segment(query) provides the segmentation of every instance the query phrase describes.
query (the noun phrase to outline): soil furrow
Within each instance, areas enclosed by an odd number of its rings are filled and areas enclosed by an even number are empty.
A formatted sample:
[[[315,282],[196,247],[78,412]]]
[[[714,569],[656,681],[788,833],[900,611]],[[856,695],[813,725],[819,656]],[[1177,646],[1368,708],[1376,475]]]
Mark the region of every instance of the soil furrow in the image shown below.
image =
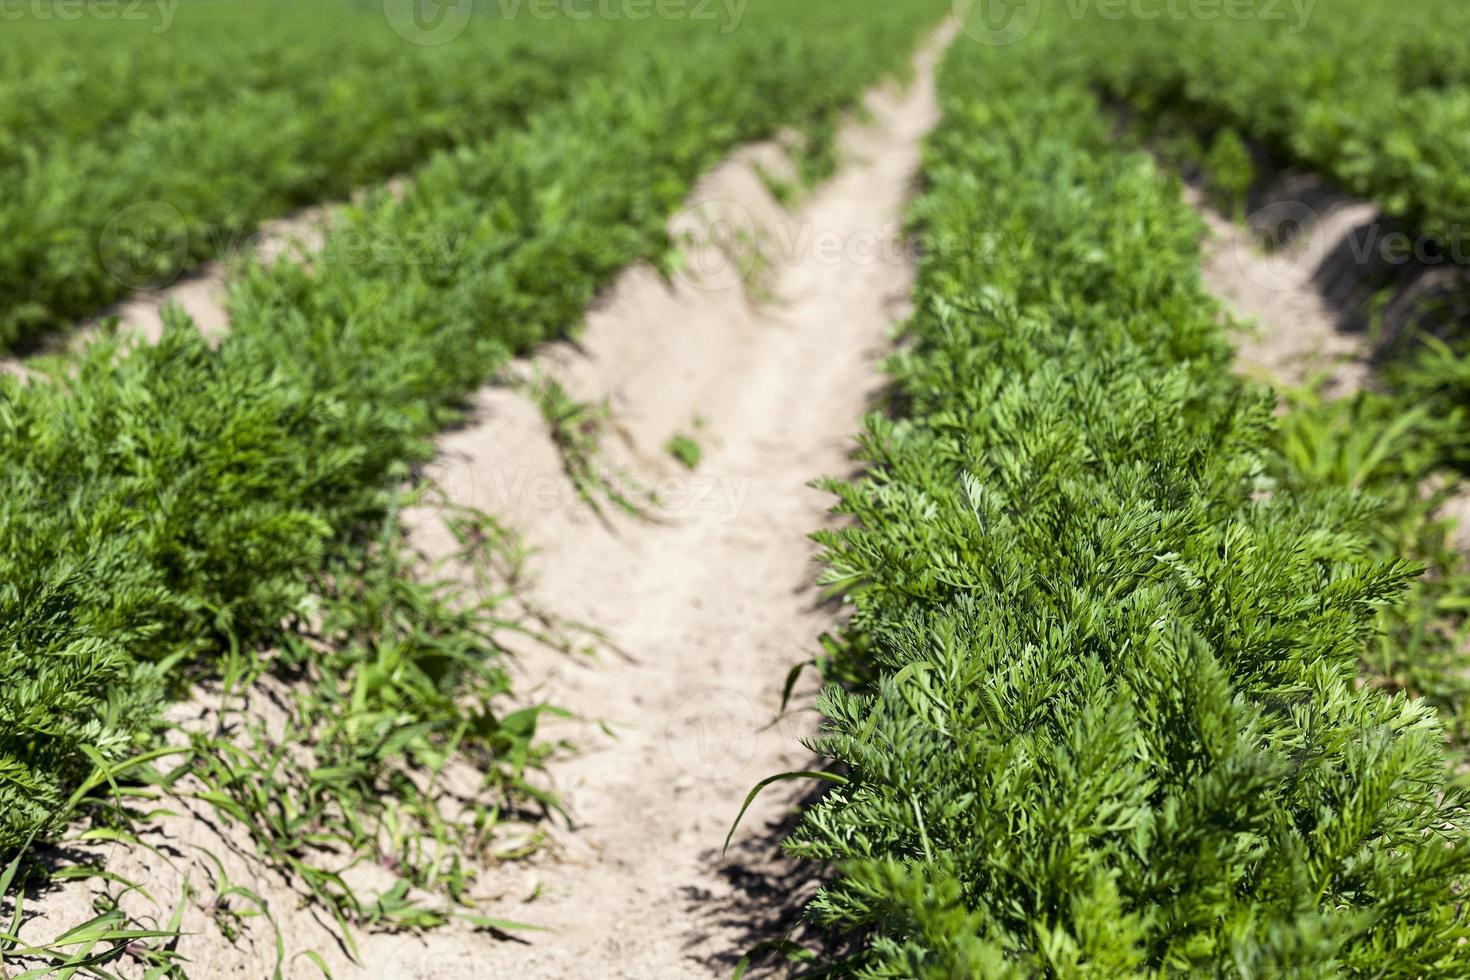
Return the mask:
[[[508,870],[493,914],[532,922],[549,930],[487,953],[470,942],[445,950],[441,937],[427,937],[419,977],[458,975],[489,958],[501,976],[529,980],[574,977],[659,979],[724,975],[796,893],[764,830],[781,821],[800,789],[768,792],[746,818],[727,861],[719,847],[745,793],[760,779],[811,761],[798,739],[812,728],[810,711],[777,718],[786,671],[812,654],[838,614],[815,590],[811,531],[822,525],[830,500],[809,482],[850,469],[851,435],[883,380],[879,369],[889,329],[905,312],[913,271],[900,233],[924,135],[938,120],[932,73],[946,35],[924,48],[911,86],[870,95],[867,122],[845,128],[842,171],[791,213],[776,205],[758,174],[780,169],[776,146],[750,148],[706,178],[675,227],[691,233],[689,262],[670,285],[646,269],[627,274],[591,318],[578,345],[549,351],[539,364],[579,399],[607,402],[627,442],[611,455],[624,473],[646,480],[660,500],[657,521],[617,514],[602,522],[577,499],[534,408],[511,390],[489,387],[477,399],[477,422],[444,440],[440,477],[456,500],[508,518],[535,549],[533,597],[545,609],[605,631],[610,647],[586,661],[528,649],[519,668],[547,700],[607,725],[607,735],[591,735],[585,722],[562,728],[582,749],[551,770],[576,827],[558,832],[548,856]],[[671,436],[693,432],[705,449],[698,469],[686,471],[662,449]],[[421,515],[420,540],[433,548],[434,515]]]

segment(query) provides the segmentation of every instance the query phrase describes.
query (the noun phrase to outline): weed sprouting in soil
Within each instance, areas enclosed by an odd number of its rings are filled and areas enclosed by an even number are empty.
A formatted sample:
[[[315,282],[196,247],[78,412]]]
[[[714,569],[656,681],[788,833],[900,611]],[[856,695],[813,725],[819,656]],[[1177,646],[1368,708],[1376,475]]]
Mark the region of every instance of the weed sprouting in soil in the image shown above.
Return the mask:
[[[609,435],[618,436],[627,444],[632,442],[615,420],[609,404],[580,401],[572,397],[556,379],[543,374],[531,380],[524,388],[540,411],[562,460],[564,470],[580,497],[597,516],[606,522],[604,504],[610,504],[624,514],[643,519],[651,519],[654,499],[631,486],[626,476],[607,465],[604,450],[605,441]]]

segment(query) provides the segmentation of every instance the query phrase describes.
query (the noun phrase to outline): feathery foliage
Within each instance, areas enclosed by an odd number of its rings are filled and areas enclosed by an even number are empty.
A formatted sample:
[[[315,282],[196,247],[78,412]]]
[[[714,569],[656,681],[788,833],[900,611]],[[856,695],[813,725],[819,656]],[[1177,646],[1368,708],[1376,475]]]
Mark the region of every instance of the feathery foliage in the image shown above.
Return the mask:
[[[453,43],[420,46],[395,32],[384,5],[231,3],[184,3],[166,26],[119,17],[102,23],[86,18],[7,16],[0,47],[0,167],[8,191],[0,212],[0,349],[23,346],[138,289],[172,282],[184,269],[246,249],[258,223],[306,204],[341,197],[418,163],[438,148],[466,144],[523,123],[529,113],[564,96],[576,80],[594,78],[625,39],[619,31],[573,32],[567,23],[504,19],[483,11]]]
[[[213,350],[177,310],[157,346],[126,349],[106,339],[44,381],[0,380],[0,856],[59,828],[69,791],[97,768],[151,743],[159,706],[232,653],[243,657],[290,641],[318,612],[328,570],[359,561],[363,546],[379,539],[400,485],[433,454],[427,437],[458,416],[464,396],[516,353],[575,328],[587,303],[621,268],[642,257],[664,261],[671,247],[664,224],[698,176],[732,146],[787,126],[818,126],[907,56],[907,46],[944,8],[937,1],[895,9],[869,4],[859,18],[837,1],[772,2],[752,7],[743,30],[729,35],[697,23],[629,31],[605,85],[579,86],[572,97],[531,115],[525,128],[439,154],[396,196],[381,192],[340,211],[320,255],[244,268],[231,293],[231,333]],[[410,243],[417,248],[363,248],[364,243]]]
[[[1358,685],[1357,666],[1384,605],[1395,602],[1419,569],[1402,559],[1376,557],[1370,538],[1379,505],[1347,488],[1281,480],[1271,396],[1233,379],[1219,313],[1198,279],[1200,223],[1145,157],[1119,149],[1087,83],[1064,58],[1068,33],[1044,25],[1020,46],[955,45],[941,72],[944,120],[926,150],[927,191],[913,213],[927,243],[908,348],[891,362],[901,420],[870,419],[862,446],[871,471],[855,484],[831,483],[853,528],[824,534],[827,584],[855,603],[854,628],[876,674],[867,685],[824,693],[825,732],[817,744],[847,779],[807,813],[790,847],[841,869],[810,907],[820,924],[872,932],[853,969],[862,977],[1163,976],[1464,976],[1470,947],[1458,893],[1470,862],[1463,799],[1447,790],[1442,727],[1429,706]]]
[[[1120,16],[1100,4],[1077,6],[1074,0],[1042,0],[1042,16],[1055,25],[1068,19],[1071,42],[1060,54],[1109,96],[1126,101],[1148,122],[1181,125],[1212,140],[1224,130],[1246,136],[1283,163],[1304,165],[1382,206],[1386,214],[1433,238],[1440,252],[1460,262],[1470,261],[1463,222],[1470,209],[1470,176],[1463,165],[1470,139],[1470,10],[1454,0],[1429,0],[1409,6],[1373,0],[1339,0],[1331,4],[1254,3],[1210,17],[1187,6],[1165,16],[1139,15],[1137,8]]]

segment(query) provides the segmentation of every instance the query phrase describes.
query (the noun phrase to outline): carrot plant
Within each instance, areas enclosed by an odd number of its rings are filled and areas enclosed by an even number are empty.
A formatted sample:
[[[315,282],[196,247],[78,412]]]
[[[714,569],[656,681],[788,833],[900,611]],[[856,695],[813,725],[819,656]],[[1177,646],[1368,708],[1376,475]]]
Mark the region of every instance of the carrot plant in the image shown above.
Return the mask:
[[[1305,166],[1381,206],[1386,215],[1431,238],[1452,262],[1470,262],[1462,223],[1470,205],[1470,181],[1463,164],[1470,132],[1470,13],[1455,0],[1428,0],[1409,8],[1376,0],[1349,0],[1329,7],[1247,4],[1243,16],[1114,16],[1101,6],[1071,8],[1060,0],[1044,0],[1041,18],[1070,28],[1073,40],[1064,54],[1094,86],[1135,108],[1145,124],[1162,120],[1188,128],[1213,143],[1218,133],[1233,133],[1253,141],[1279,165]]]
[[[1470,932],[1461,898],[1470,864],[1464,794],[1450,782],[1441,719],[1424,701],[1359,683],[1359,663],[1380,639],[1380,614],[1400,601],[1423,567],[1375,545],[1386,504],[1336,480],[1288,479],[1271,396],[1234,378],[1221,315],[1198,276],[1201,223],[1148,158],[1120,147],[1084,73],[1068,66],[1068,32],[1045,25],[1014,47],[957,44],[940,73],[945,119],[926,149],[926,191],[913,216],[927,242],[906,349],[891,361],[897,418],[873,417],[861,440],[866,476],[830,485],[852,526],[823,534],[827,586],[853,602],[857,683],[821,697],[830,792],[808,810],[790,848],[837,871],[809,909],[816,923],[864,937],[842,968],[860,977],[1151,976],[1457,976],[1466,974]],[[1025,244],[1012,250],[962,247],[998,234]]]
[[[565,95],[575,72],[587,80],[620,42],[615,31],[594,40],[557,22],[522,23],[482,14],[450,44],[417,46],[395,32],[382,7],[233,2],[183,5],[164,33],[126,19],[100,24],[81,19],[8,17],[0,41],[0,170],[8,190],[0,211],[0,349],[22,347],[139,289],[167,284],[203,262],[248,250],[257,224],[306,204],[341,197],[419,163],[437,149],[471,142],[522,123],[530,112]]]
[[[462,417],[466,395],[539,342],[574,332],[589,301],[632,261],[665,261],[674,246],[664,229],[697,178],[733,146],[792,125],[817,132],[865,86],[908,59],[909,44],[936,21],[946,4],[864,5],[825,1],[762,4],[736,34],[679,23],[628,31],[606,65],[606,80],[531,111],[524,124],[436,155],[397,194],[377,193],[338,211],[320,253],[267,266],[246,261],[231,290],[229,334],[214,348],[174,309],[159,344],[133,347],[109,337],[28,382],[0,378],[0,852],[6,864],[80,816],[126,825],[132,793],[194,792],[247,830],[261,853],[350,925],[427,925],[458,913],[466,857],[497,852],[497,823],[515,811],[555,806],[535,782],[537,706],[524,706],[507,687],[496,640],[509,599],[465,606],[418,577],[393,516],[403,488],[433,455],[431,436]],[[170,742],[162,707],[194,690],[267,675],[304,684],[281,729],[255,728],[233,700],[229,731],[193,733],[187,768],[171,757],[146,770],[129,762]],[[341,863],[368,860],[392,866],[401,884],[383,895],[357,895],[340,883]],[[489,783],[473,801],[444,800],[433,776],[451,758],[472,762]],[[363,244],[429,242],[427,251],[363,248]],[[452,902],[427,906],[413,888],[436,890]],[[305,768],[288,746],[306,747],[317,762]],[[523,628],[544,630],[544,622],[517,615]]]

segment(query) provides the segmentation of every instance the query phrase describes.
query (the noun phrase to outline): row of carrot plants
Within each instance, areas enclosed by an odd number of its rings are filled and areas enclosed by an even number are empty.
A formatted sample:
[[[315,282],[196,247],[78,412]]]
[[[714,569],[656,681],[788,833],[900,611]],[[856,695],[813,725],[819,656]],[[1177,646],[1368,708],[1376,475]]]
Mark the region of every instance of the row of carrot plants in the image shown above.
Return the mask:
[[[1456,977],[1470,972],[1470,927],[1462,899],[1470,857],[1464,794],[1452,784],[1441,720],[1425,703],[1359,683],[1359,660],[1420,568],[1375,546],[1384,505],[1346,485],[1294,478],[1270,393],[1236,380],[1220,311],[1199,278],[1201,223],[1149,157],[1123,147],[1061,20],[1008,47],[958,43],[940,72],[944,117],[925,154],[926,190],[912,214],[926,253],[903,351],[892,359],[893,405],[863,433],[864,477],[830,485],[852,527],[822,534],[827,584],[855,605],[851,634],[831,668],[857,682],[822,695],[829,792],[808,809],[789,847],[839,869],[808,910],[818,924],[863,937],[841,965],[861,977],[1150,976]]]
[[[1352,289],[1338,300],[1367,331],[1382,367],[1377,384],[1407,411],[1424,404],[1441,424],[1415,441],[1447,467],[1470,468],[1470,448],[1454,419],[1470,409],[1470,345],[1462,324],[1470,308],[1470,174],[1463,165],[1470,148],[1470,16],[1464,5],[1438,0],[1406,7],[1377,0],[1349,0],[1329,7],[1304,6],[1293,18],[1268,5],[1244,5],[1246,16],[1113,16],[1088,7],[1066,57],[1107,97],[1127,106],[1137,128],[1156,150],[1198,169],[1223,202],[1239,208],[1283,172],[1310,171],[1337,190],[1372,201],[1381,212],[1369,225],[1352,231],[1347,246]],[[1286,219],[1286,227],[1261,229],[1280,238],[1290,236],[1292,221],[1311,221],[1309,202],[1274,202],[1259,215],[1265,221]],[[1442,670],[1434,686],[1465,690],[1464,680]],[[1383,405],[1366,410],[1382,417]]]
[[[1381,211],[1314,270],[1329,305],[1339,310],[1346,330],[1363,330],[1362,348],[1375,367],[1368,389],[1337,400],[1308,389],[1283,394],[1293,409],[1284,422],[1282,445],[1297,479],[1359,488],[1382,498],[1386,511],[1374,534],[1381,552],[1411,555],[1429,568],[1402,604],[1382,614],[1384,632],[1363,658],[1374,683],[1422,695],[1444,710],[1455,740],[1470,738],[1470,687],[1461,652],[1470,633],[1470,567],[1457,547],[1445,510],[1470,462],[1464,419],[1470,408],[1470,341],[1464,327],[1470,299],[1464,219],[1470,211],[1470,179],[1462,163],[1470,113],[1470,76],[1465,67],[1470,24],[1465,7],[1437,0],[1407,8],[1375,0],[1351,0],[1328,8],[1302,8],[1296,17],[1268,16],[1264,5],[1232,18],[1108,16],[1092,9],[1066,52],[1073,68],[1111,102],[1125,106],[1132,128],[1168,164],[1181,164],[1241,218],[1261,204],[1252,226],[1275,246],[1295,247],[1296,222],[1313,223],[1313,203],[1282,199],[1303,170],[1315,175],[1313,196],[1350,194],[1372,201]]]
[[[335,679],[334,737],[345,739],[321,770],[327,796],[352,783],[354,806],[384,781],[386,765],[429,767],[451,749],[478,758],[492,787],[524,800],[537,794],[522,778],[535,714],[505,715],[510,699],[487,633],[494,624],[393,584],[401,579],[400,489],[432,454],[431,434],[461,416],[465,397],[519,351],[574,330],[593,295],[630,262],[671,258],[665,224],[697,177],[733,146],[793,125],[821,135],[864,86],[905,65],[914,42],[945,8],[939,1],[901,5],[771,1],[752,6],[739,33],[693,24],[629,24],[596,84],[577,84],[567,99],[530,114],[522,127],[436,155],[395,195],[382,191],[340,211],[319,255],[242,268],[229,298],[230,332],[215,350],[177,310],[158,345],[132,347],[105,339],[42,379],[0,381],[0,869],[31,843],[51,838],[74,813],[67,804],[120,772],[162,735],[161,708],[199,680],[272,666]],[[188,766],[218,783],[210,798],[265,838],[289,843],[275,853],[296,869],[323,840],[320,820],[241,776],[202,757]],[[322,886],[348,914],[371,914],[328,875]],[[428,249],[363,248],[362,243],[422,243]],[[364,815],[339,805],[336,819],[360,823]]]
[[[1252,142],[1279,164],[1303,165],[1383,207],[1385,215],[1433,238],[1444,258],[1464,263],[1465,218],[1470,212],[1470,177],[1464,168],[1470,117],[1470,12],[1451,0],[1431,0],[1408,8],[1378,0],[1350,0],[1330,6],[1305,7],[1295,17],[1269,16],[1272,4],[1247,5],[1245,17],[1192,17],[1189,4],[1173,16],[1108,16],[1099,4],[1074,26],[1075,42],[1067,54],[1103,91],[1137,109],[1145,120],[1193,132],[1209,146],[1228,133]],[[1049,15],[1062,16],[1062,3],[1047,0]]]
[[[530,114],[596,77],[618,48],[659,32],[660,25],[645,25],[637,37],[612,22],[502,16],[483,4],[458,32],[430,45],[412,31],[412,0],[373,4],[304,4],[228,1],[177,5],[165,25],[145,19],[117,18],[7,18],[0,36],[0,171],[8,190],[0,209],[0,349],[23,348],[138,289],[169,284],[184,271],[243,247],[259,223],[305,205],[339,198],[413,167],[437,149],[465,144],[522,124]]]

